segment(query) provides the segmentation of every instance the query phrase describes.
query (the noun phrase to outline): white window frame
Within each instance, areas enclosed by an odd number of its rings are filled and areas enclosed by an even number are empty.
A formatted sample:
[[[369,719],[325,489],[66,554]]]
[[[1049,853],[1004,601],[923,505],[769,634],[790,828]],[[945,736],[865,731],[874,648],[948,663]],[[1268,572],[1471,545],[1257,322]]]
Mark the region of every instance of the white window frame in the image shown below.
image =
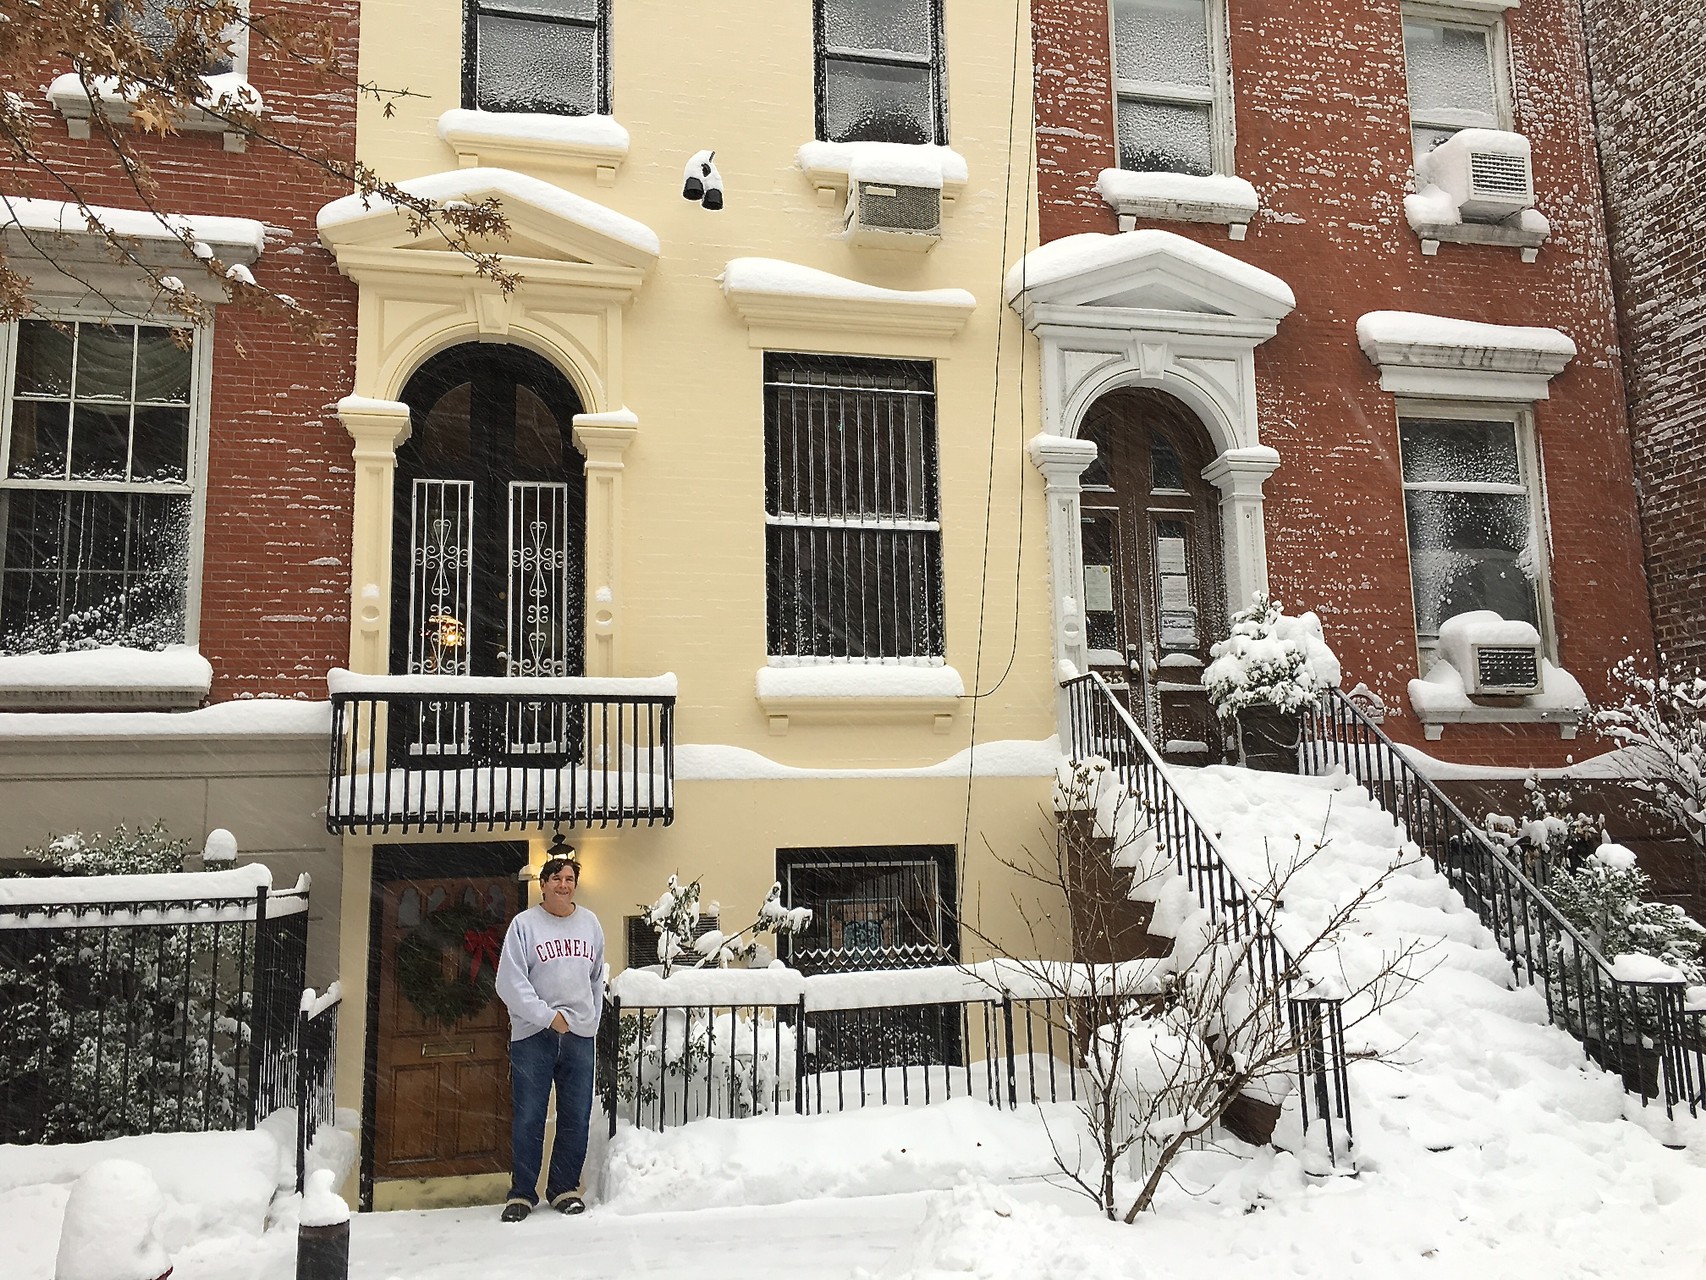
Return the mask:
[[[1229,33],[1226,0],[1204,0],[1211,83],[1208,87],[1122,78],[1118,73],[1119,62],[1113,3],[1108,5],[1108,39],[1113,133],[1116,167],[1123,168],[1119,141],[1119,109],[1122,99],[1189,105],[1209,105],[1212,172],[1216,175],[1235,175],[1234,103],[1229,53]]]
[[[1413,107],[1409,109],[1412,147],[1415,163],[1419,166],[1425,154],[1417,138],[1418,130],[1452,133],[1471,127],[1512,130],[1514,121],[1508,44],[1503,4],[1473,7],[1407,3],[1402,6],[1401,21],[1405,26],[1413,22],[1478,30],[1487,34],[1489,63],[1494,109],[1493,116],[1469,119],[1479,113],[1456,111],[1434,115],[1418,115]],[[1408,41],[1402,40],[1405,56],[1407,103],[1410,98]]]
[[[1522,482],[1516,485],[1466,482],[1410,482],[1403,479],[1403,459],[1399,457],[1399,476],[1403,498],[1407,572],[1412,604],[1415,600],[1414,549],[1410,544],[1407,495],[1413,491],[1431,491],[1524,494],[1528,499],[1530,545],[1536,549],[1536,627],[1541,636],[1544,652],[1550,661],[1558,661],[1552,602],[1550,567],[1552,557],[1545,478],[1531,403],[1456,401],[1405,398],[1397,400],[1394,424],[1401,442],[1401,424],[1408,419],[1508,422],[1514,427]],[[1437,637],[1424,637],[1418,629],[1416,636],[1418,671],[1425,675],[1438,653]]]
[[[16,320],[0,326],[0,490],[112,491],[188,494],[190,507],[185,585],[183,645],[198,645],[200,637],[200,597],[203,575],[207,493],[206,462],[210,439],[213,336],[211,319],[195,330],[192,339],[188,453],[185,480],[180,483],[15,480],[8,478],[19,324]],[[181,317],[145,313],[116,315],[109,309],[68,303],[52,305],[42,304],[26,320],[98,323],[109,320],[123,325],[154,324],[182,327]]]

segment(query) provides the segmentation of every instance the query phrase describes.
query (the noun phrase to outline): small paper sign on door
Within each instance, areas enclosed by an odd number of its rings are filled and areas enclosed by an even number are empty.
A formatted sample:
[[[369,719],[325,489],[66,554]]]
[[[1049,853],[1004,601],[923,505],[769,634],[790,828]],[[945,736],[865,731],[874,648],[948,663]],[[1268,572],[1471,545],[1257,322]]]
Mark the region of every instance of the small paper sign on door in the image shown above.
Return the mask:
[[[1084,568],[1084,605],[1086,612],[1110,612],[1114,609],[1111,566],[1086,564]]]

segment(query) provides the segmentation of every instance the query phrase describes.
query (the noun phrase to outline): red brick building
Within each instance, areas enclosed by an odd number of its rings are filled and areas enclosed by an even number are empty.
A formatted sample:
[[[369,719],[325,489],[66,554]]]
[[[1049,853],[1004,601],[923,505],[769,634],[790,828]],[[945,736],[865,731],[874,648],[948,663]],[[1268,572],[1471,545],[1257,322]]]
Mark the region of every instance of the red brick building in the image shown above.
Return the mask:
[[[1216,484],[1228,597],[1260,578],[1236,542],[1254,528],[1272,590],[1290,609],[1316,608],[1351,686],[1364,681],[1386,704],[1388,731],[1448,759],[1545,766],[1600,749],[1574,735],[1576,693],[1548,667],[1541,696],[1480,695],[1459,686],[1422,717],[1408,686],[1453,648],[1438,630],[1453,615],[1486,608],[1533,625],[1546,658],[1599,703],[1618,657],[1652,652],[1652,635],[1582,33],[1576,7],[1561,2],[1327,6],[1276,0],[1039,0],[1033,5],[1038,205],[1042,241],[1135,228],[1212,249],[1202,290],[1182,268],[1129,276],[1113,332],[1130,336],[1122,375],[1078,375],[1097,359],[1073,347],[1072,316],[1026,312],[1044,340],[1044,403],[1052,370],[1064,380],[1055,432],[1112,442],[1159,430]],[[1187,310],[1249,322],[1257,312],[1224,303],[1241,263],[1289,284],[1295,307],[1273,306],[1243,368],[1255,392],[1238,432],[1219,431],[1189,388],[1213,380],[1191,342],[1214,326],[1170,319]],[[1137,535],[1148,546],[1112,575],[1135,596],[1168,594],[1162,543]],[[1091,470],[1083,496],[1089,540],[1093,489],[1110,510],[1154,509],[1161,486],[1135,498]],[[1099,376],[1104,404],[1085,408],[1084,389]]]
[[[323,858],[328,841],[319,816],[327,744],[325,673],[348,653],[351,445],[334,409],[352,379],[356,292],[317,239],[315,212],[349,188],[318,165],[228,130],[214,116],[196,111],[170,136],[142,134],[116,94],[104,106],[155,182],[152,214],[91,115],[90,97],[66,60],[7,70],[6,81],[27,104],[42,164],[0,164],[0,229],[11,265],[30,277],[36,313],[0,329],[0,721],[0,786],[20,844],[56,832],[162,820],[197,845],[211,827],[232,827],[282,875],[299,859]],[[354,159],[355,88],[243,37],[229,66],[210,68],[209,93],[257,94],[266,130],[311,156]],[[317,316],[324,340],[306,342],[281,315],[233,304],[179,236],[185,229],[203,253]],[[211,322],[187,331],[150,274],[112,256],[71,200],[95,205],[137,258],[209,303]],[[265,12],[290,23],[331,23],[339,56],[355,66],[358,4],[276,1]]]
[[[1690,207],[1706,180],[1706,141],[1699,124],[1699,86],[1706,73],[1706,23],[1676,21],[1658,6],[1619,0],[1592,0],[1587,8],[1615,289],[1617,297],[1658,645],[1666,658],[1692,666],[1706,659],[1706,490],[1697,465],[1706,439],[1706,289],[1706,246],[1693,228]]]

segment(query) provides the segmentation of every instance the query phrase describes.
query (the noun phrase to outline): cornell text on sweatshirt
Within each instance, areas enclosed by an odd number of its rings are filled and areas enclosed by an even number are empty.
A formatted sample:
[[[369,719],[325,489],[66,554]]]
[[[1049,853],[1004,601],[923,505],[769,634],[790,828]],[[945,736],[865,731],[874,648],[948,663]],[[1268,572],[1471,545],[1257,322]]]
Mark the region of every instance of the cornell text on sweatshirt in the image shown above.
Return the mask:
[[[511,1014],[511,1040],[524,1039],[549,1027],[558,1011],[562,1013],[572,1033],[589,1037],[595,1034],[601,1018],[604,992],[604,934],[596,915],[579,904],[569,916],[557,917],[538,904],[518,914],[511,922],[504,941],[496,978],[496,990]]]

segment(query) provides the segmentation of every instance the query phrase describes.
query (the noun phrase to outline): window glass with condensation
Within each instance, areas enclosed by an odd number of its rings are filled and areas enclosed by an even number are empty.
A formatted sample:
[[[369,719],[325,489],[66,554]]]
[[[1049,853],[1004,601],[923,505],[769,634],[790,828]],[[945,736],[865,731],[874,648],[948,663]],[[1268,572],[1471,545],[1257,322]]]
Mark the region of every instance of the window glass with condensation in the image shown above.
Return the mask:
[[[491,111],[578,115],[610,112],[609,29],[609,0],[467,0],[463,106]]]
[[[1171,172],[1198,176],[1231,172],[1229,87],[1221,36],[1223,23],[1216,0],[1111,0],[1115,117],[1119,167],[1129,170]]]
[[[1438,144],[1463,128],[1507,129],[1510,123],[1501,81],[1503,35],[1498,16],[1446,15],[1430,10],[1406,8],[1403,27],[1414,153],[1418,162]]]
[[[1461,613],[1489,609],[1507,619],[1525,621],[1543,632],[1545,557],[1539,530],[1539,488],[1534,482],[1527,417],[1456,418],[1415,415],[1400,418],[1400,440],[1417,634],[1424,649],[1433,646],[1443,622]]]
[[[817,52],[817,137],[830,141],[872,141],[911,144],[947,144],[946,116],[943,98],[942,0],[816,0]]]
[[[205,337],[162,325],[26,319],[10,330],[12,358],[0,447],[0,653],[55,652],[106,645],[156,649],[185,640],[197,415],[201,410],[195,376],[197,343]]]

